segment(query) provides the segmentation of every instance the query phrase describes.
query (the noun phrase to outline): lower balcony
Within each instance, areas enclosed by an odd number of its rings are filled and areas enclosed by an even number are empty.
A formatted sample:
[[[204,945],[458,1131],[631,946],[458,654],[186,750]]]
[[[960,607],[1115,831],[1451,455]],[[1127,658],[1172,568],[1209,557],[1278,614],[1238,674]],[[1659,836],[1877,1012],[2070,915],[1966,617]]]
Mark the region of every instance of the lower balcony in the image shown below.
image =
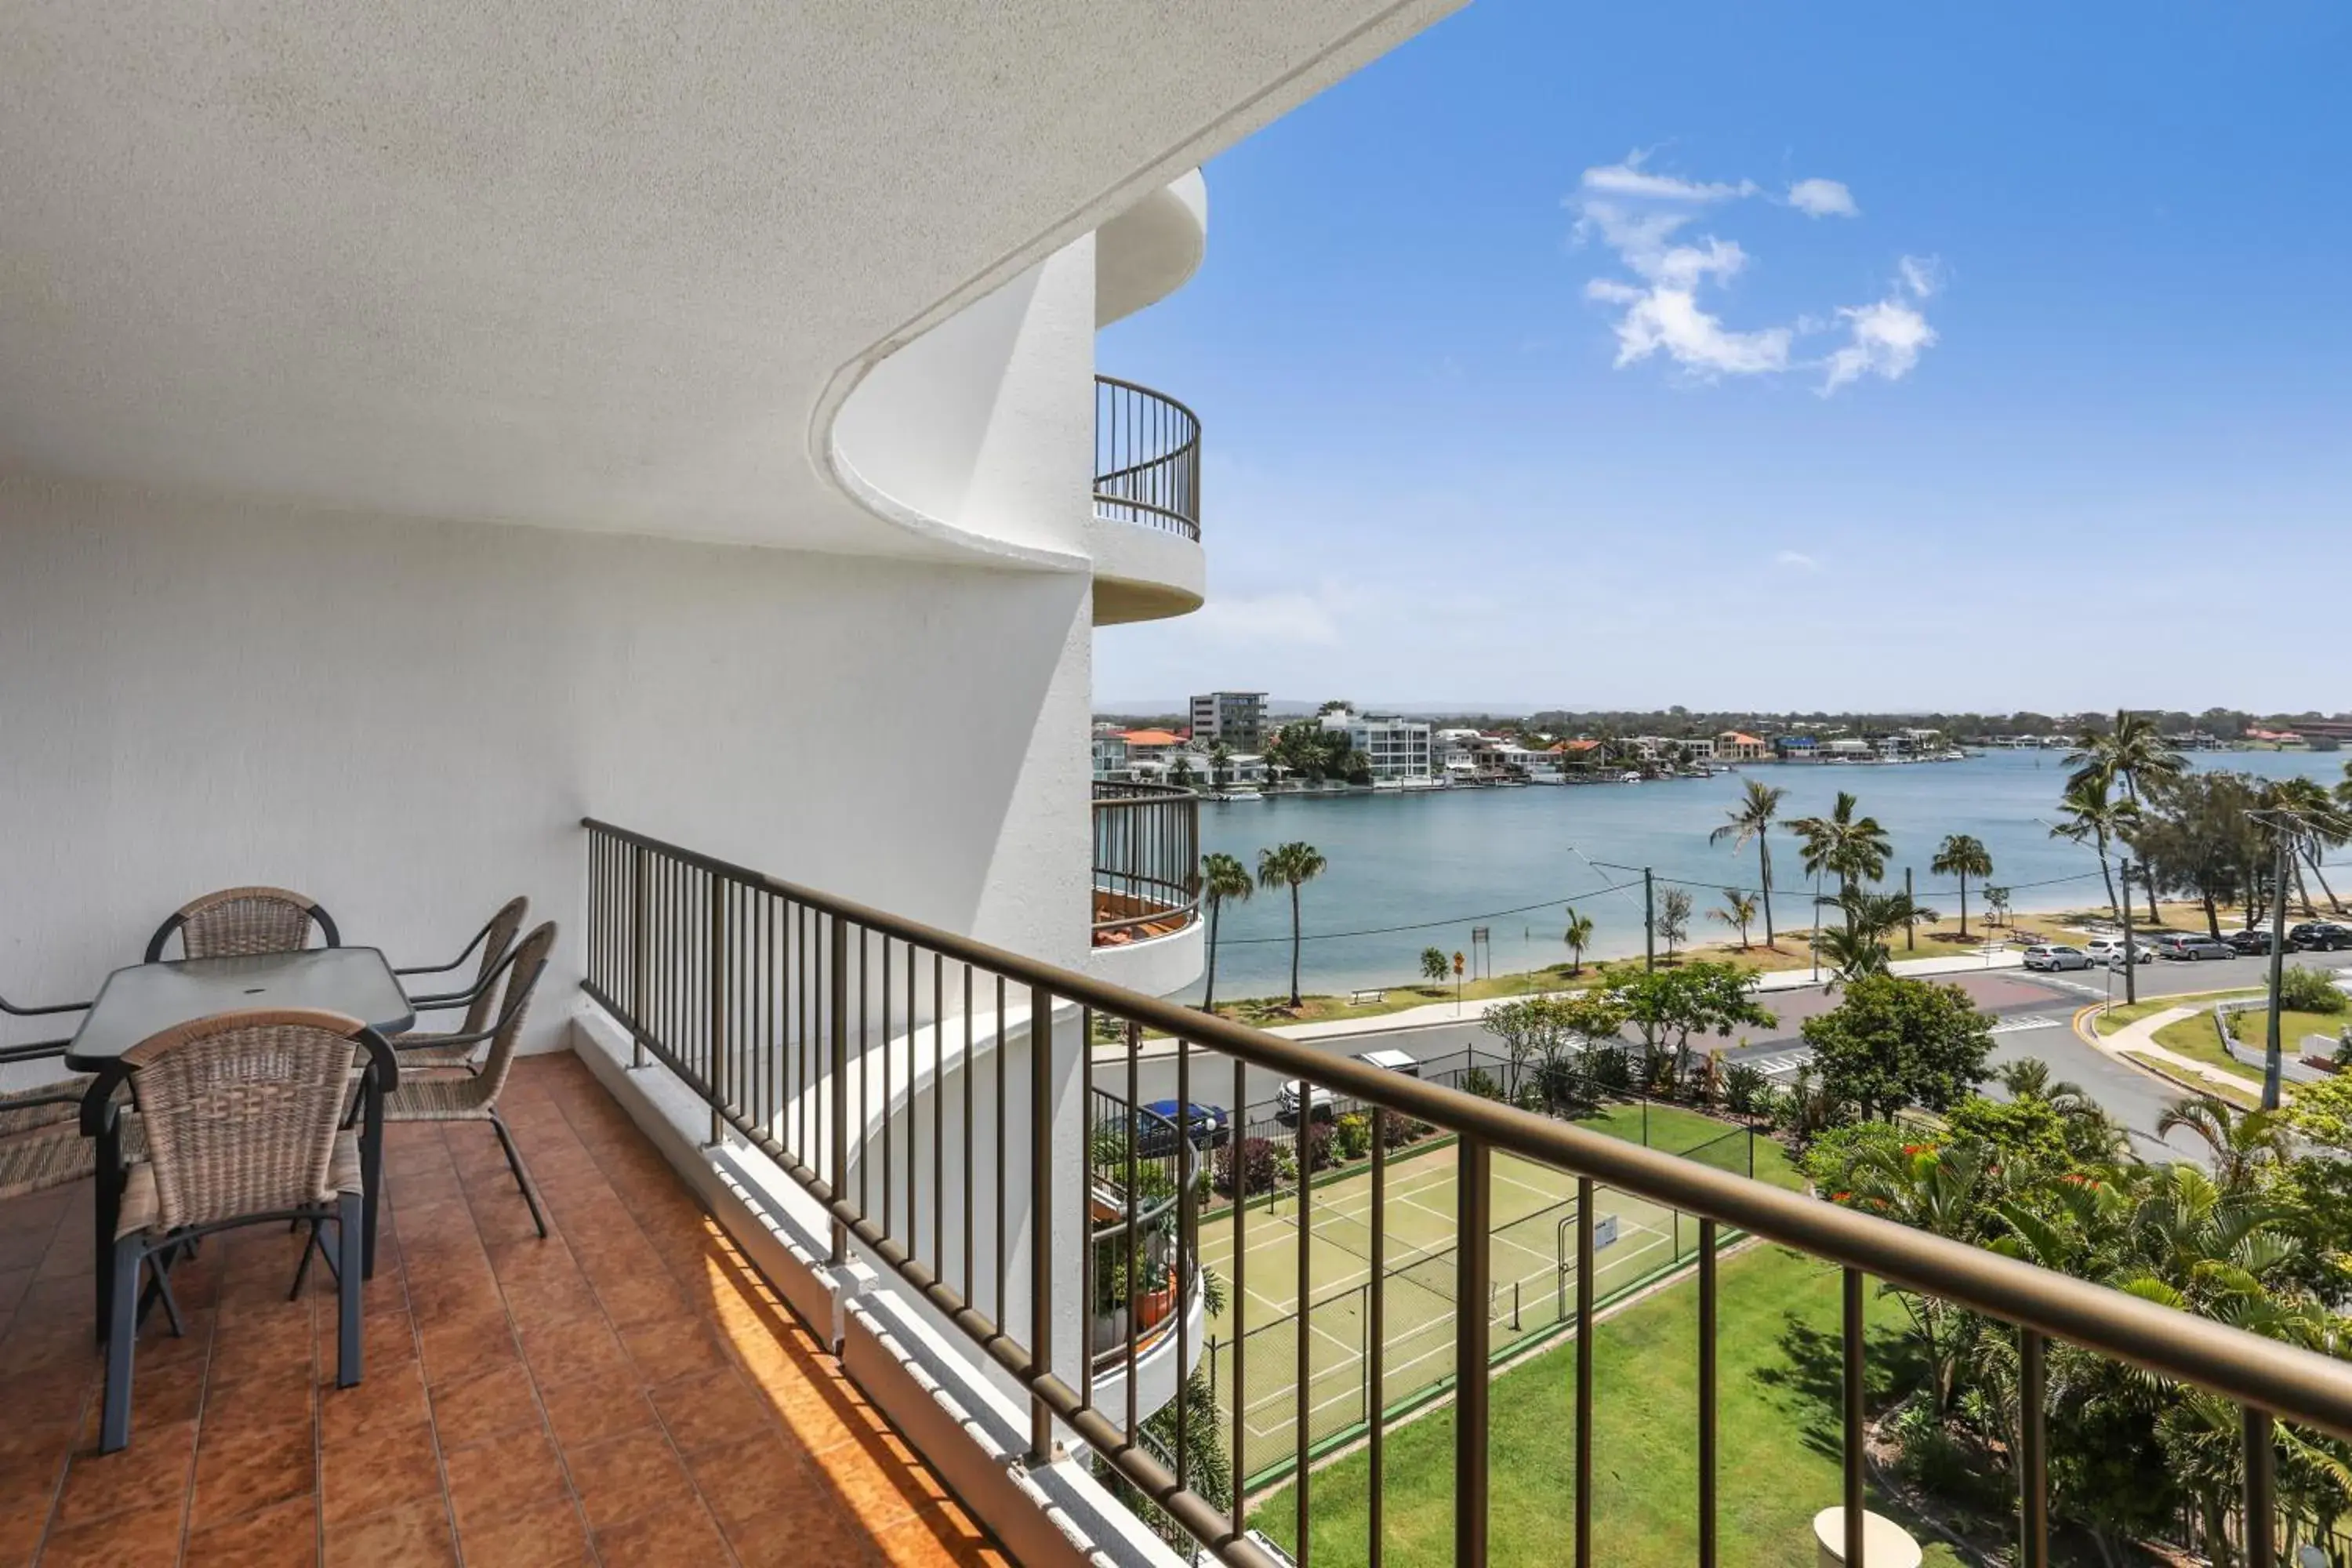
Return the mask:
[[[1200,543],[1201,428],[1197,416],[1179,401],[1144,386],[1097,375],[1093,520],[1088,531],[1089,552],[1095,562],[1095,623],[1108,625],[1186,615],[1204,602],[1205,568]]]
[[[94,1447],[102,1358],[91,1343],[91,1184],[0,1202],[0,1563],[1003,1563],[1006,1557],[759,1274],[575,1056],[520,1063],[503,1104],[542,1189],[553,1235],[541,1241],[488,1127],[394,1126],[388,1142],[385,1247],[366,1291],[366,1378],[354,1389],[336,1388],[333,1296],[322,1268],[288,1300],[303,1240],[270,1226],[215,1236],[171,1272],[186,1332],[175,1338],[157,1311],[140,1336],[131,1446],[102,1457]]]
[[[1093,968],[1104,977],[1152,994],[1171,994],[1199,978],[1204,952],[1199,906],[1199,795],[1189,789],[1154,784],[1097,782],[1092,786],[1093,862],[1092,921]]]

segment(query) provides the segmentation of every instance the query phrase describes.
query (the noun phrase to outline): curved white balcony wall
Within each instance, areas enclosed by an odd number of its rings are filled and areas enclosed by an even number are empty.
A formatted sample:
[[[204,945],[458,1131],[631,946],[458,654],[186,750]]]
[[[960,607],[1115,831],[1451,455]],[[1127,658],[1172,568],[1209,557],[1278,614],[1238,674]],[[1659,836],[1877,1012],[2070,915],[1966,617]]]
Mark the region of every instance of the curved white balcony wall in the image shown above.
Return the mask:
[[[1200,607],[1205,597],[1205,555],[1202,544],[1173,531],[1120,519],[1089,516],[1084,534],[1095,574],[1093,620],[1097,626],[1181,616]]]
[[[1168,1331],[1147,1347],[1139,1347],[1136,1362],[1137,1394],[1139,1416],[1156,1412],[1174,1400],[1184,1374],[1201,1363],[1204,1351],[1207,1315],[1205,1298],[1197,1273],[1188,1289],[1184,1310],[1183,1360],[1179,1362],[1179,1335]],[[1123,1356],[1097,1367],[1095,1373],[1095,1393],[1097,1408],[1124,1415],[1126,1398],[1127,1366]]]
[[[833,430],[835,471],[866,504],[921,534],[989,552],[1074,565],[1087,547],[1093,431],[1094,239],[1087,236],[907,344],[872,369],[844,402]]]
[[[1205,923],[1197,918],[1181,930],[1143,941],[1115,946],[1093,947],[1083,967],[1100,979],[1155,996],[1169,996],[1194,984],[1202,973],[1205,952]]]
[[[1204,177],[1197,168],[1154,192],[1104,225],[1096,235],[1096,323],[1098,328],[1121,320],[1172,294],[1195,274],[1206,252],[1207,197]]]

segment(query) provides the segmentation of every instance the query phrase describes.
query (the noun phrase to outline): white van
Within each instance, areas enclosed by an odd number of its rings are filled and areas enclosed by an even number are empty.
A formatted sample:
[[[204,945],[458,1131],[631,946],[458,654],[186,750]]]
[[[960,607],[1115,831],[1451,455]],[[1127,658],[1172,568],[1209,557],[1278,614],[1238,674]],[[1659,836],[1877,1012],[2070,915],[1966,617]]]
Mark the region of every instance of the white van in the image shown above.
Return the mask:
[[[1359,1059],[1371,1067],[1416,1078],[1420,1076],[1420,1065],[1417,1059],[1403,1050],[1383,1049],[1364,1053]],[[1278,1091],[1278,1111],[1285,1120],[1295,1120],[1298,1115],[1301,1089],[1298,1079],[1285,1081]],[[1319,1119],[1327,1119],[1333,1114],[1334,1096],[1330,1089],[1318,1085],[1314,1087],[1309,1097],[1311,1114]]]

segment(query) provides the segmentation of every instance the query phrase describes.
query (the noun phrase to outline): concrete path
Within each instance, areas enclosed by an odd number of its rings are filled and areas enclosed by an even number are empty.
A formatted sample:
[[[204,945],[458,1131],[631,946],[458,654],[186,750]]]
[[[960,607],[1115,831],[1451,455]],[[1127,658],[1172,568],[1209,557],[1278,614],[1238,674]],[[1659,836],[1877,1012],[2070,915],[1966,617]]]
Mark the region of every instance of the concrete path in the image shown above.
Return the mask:
[[[2092,1023],[2097,1010],[2086,1008],[2077,1017],[2075,1033],[2089,1044],[2136,1067],[2122,1055],[2127,1051],[2162,1064],[2168,1076],[2194,1084],[2210,1082],[2260,1099],[2263,1082],[2229,1072],[2156,1043],[2155,1034],[2172,1024],[2198,1016],[2205,1008],[2190,1006],[2167,1008],[2123,1027],[2111,1035],[2099,1036]]]

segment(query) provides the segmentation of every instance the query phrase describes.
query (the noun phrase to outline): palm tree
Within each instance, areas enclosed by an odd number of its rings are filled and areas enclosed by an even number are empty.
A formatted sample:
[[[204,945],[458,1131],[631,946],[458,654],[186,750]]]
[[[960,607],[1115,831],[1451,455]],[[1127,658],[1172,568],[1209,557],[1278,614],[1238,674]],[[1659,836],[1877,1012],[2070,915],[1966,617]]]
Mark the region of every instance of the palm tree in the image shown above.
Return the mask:
[[[1571,953],[1571,976],[1580,974],[1582,954],[1591,941],[1594,931],[1594,921],[1589,917],[1580,915],[1571,905],[1567,910],[1568,922],[1562,938]]]
[[[2066,761],[2075,770],[2068,778],[2069,788],[2093,777],[2110,788],[2120,782],[2126,800],[2136,811],[2143,805],[2146,796],[2181,778],[2188,768],[2184,755],[2163,738],[2152,717],[2118,709],[2112,725],[2103,733],[2085,728]],[[2149,918],[2153,924],[2159,917],[2155,887],[2148,887]]]
[[[1989,852],[1981,841],[1971,835],[1948,835],[1942,842],[1931,864],[1931,871],[1937,875],[1956,876],[1959,881],[1960,936],[1964,941],[1968,934],[1967,880],[1972,875],[1981,879],[1989,877],[1994,869]]]
[[[1748,938],[1748,928],[1758,916],[1758,901],[1738,888],[1727,888],[1723,889],[1725,901],[1723,906],[1710,911],[1711,918],[1728,926],[1736,926],[1739,932],[1739,950],[1745,952],[1750,947]]]
[[[1820,949],[1833,972],[1831,985],[1888,972],[1889,939],[1894,931],[1937,918],[1933,910],[1917,904],[1907,894],[1898,891],[1881,895],[1856,889],[1836,900],[1843,916],[1841,926],[1822,932]]]
[[[1818,879],[1824,871],[1839,876],[1841,898],[1850,891],[1855,880],[1875,881],[1883,878],[1892,844],[1886,832],[1874,817],[1858,815],[1858,798],[1851,792],[1840,791],[1829,817],[1811,816],[1796,820],[1790,825],[1801,840],[1804,868]]]
[[[2176,1128],[2186,1129],[2207,1144],[2213,1156],[2213,1168],[2224,1189],[2236,1193],[2267,1164],[2282,1163],[2292,1155],[2292,1141],[2286,1122],[2277,1110],[2243,1110],[2209,1095],[2178,1101],[2160,1114],[2156,1130],[2160,1138]]]
[[[1221,789],[1225,780],[1234,753],[1229,744],[1221,740],[1213,743],[1210,751],[1210,777],[1213,789]]]
[[[1213,852],[1203,856],[1201,891],[1208,909],[1208,954],[1202,1011],[1214,1012],[1213,996],[1218,936],[1222,908],[1226,901],[1247,901],[1256,887],[1247,868],[1234,856]]]
[[[2073,778],[2057,807],[2063,821],[2051,829],[2052,837],[2068,838],[2077,843],[2095,842],[2111,909],[2120,921],[2122,916],[2109,857],[2109,844],[2138,822],[2139,813],[2130,802],[2115,800],[2106,778],[2092,773]]]
[[[1768,833],[1787,794],[1784,788],[1769,786],[1755,778],[1746,779],[1744,798],[1728,812],[1726,823],[1713,830],[1709,837],[1710,846],[1729,837],[1736,851],[1743,849],[1752,838],[1759,851],[1763,920],[1766,929],[1766,947],[1776,947],[1770,903],[1771,870]]]
[[[2273,781],[2264,791],[2263,807],[2295,814],[2301,826],[2293,848],[2318,880],[2334,912],[2342,913],[2344,907],[2323,875],[2323,852],[2352,841],[2352,833],[2326,787],[2310,778],[2298,776]]]
[[[1299,887],[1313,879],[1328,868],[1328,860],[1317,847],[1299,840],[1260,849],[1256,868],[1258,883],[1265,886],[1286,885],[1290,892],[1292,935],[1289,1005],[1294,1009],[1303,1005],[1298,984],[1301,938]]]

